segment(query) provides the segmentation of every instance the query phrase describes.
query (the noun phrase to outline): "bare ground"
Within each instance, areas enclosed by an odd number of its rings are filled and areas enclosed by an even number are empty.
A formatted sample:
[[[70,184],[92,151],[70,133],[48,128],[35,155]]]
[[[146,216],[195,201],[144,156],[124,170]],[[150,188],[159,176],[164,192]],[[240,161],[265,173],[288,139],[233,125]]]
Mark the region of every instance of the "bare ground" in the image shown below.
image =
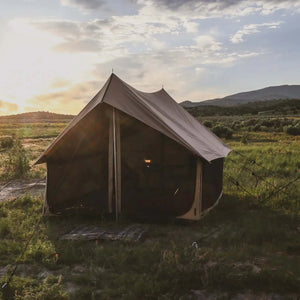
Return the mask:
[[[42,179],[17,179],[4,183],[0,183],[0,202],[6,200],[11,200],[21,196],[27,193],[28,193],[34,196],[44,196],[46,183],[46,179],[44,178]]]

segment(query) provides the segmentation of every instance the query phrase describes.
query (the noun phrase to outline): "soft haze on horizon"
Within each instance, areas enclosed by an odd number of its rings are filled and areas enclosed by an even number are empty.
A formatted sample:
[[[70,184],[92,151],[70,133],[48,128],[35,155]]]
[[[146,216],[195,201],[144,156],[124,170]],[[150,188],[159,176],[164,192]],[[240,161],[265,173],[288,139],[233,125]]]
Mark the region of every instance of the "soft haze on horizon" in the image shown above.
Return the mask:
[[[163,86],[173,98],[180,102],[185,100],[198,101],[226,96],[231,94],[284,84],[299,84],[300,54],[300,18],[300,0],[270,0],[253,2],[249,0],[54,0],[0,0],[0,115],[41,110],[70,114],[77,114],[102,86],[111,73],[112,67],[118,76],[137,89],[148,92],[158,90]]]

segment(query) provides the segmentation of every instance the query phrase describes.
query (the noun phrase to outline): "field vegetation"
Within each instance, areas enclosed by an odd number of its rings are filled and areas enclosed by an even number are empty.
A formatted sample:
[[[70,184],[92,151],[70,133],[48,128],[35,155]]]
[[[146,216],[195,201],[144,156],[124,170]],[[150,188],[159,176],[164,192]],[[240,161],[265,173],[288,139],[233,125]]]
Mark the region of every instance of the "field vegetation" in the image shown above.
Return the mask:
[[[18,267],[7,288],[0,290],[0,298],[7,299],[196,299],[201,296],[207,299],[230,299],[236,296],[242,299],[248,295],[267,297],[274,294],[277,299],[296,299],[300,294],[300,198],[299,176],[300,172],[300,136],[289,132],[288,126],[299,128],[299,115],[282,116],[197,116],[205,125],[219,130],[218,134],[235,150],[225,161],[224,178],[224,195],[219,205],[198,223],[186,223],[170,220],[161,223],[153,222],[148,223],[149,229],[143,241],[137,243],[116,241],[97,241],[85,242],[60,240],[59,236],[80,224],[90,224],[110,228],[126,226],[133,221],[123,218],[117,225],[110,216],[85,217],[81,216],[55,217],[40,217],[44,199],[27,194],[14,200],[0,202],[0,276],[0,287],[6,282],[16,263]],[[28,169],[66,124],[59,120],[48,123],[0,123],[0,154],[1,164],[0,177],[3,183],[11,179],[20,177],[41,178],[45,176],[45,166]],[[15,173],[8,173],[5,163],[20,155],[26,158],[26,172],[18,172],[23,168],[16,164],[14,168]]]
[[[238,105],[234,106],[221,106],[209,105],[205,104],[194,107],[187,107],[186,109],[192,114],[196,116],[242,116],[249,115],[256,116],[254,115],[267,116],[265,115],[274,116],[278,116],[299,115],[300,111],[300,103],[299,99],[291,99],[289,100],[285,99],[280,100],[275,100],[252,102]]]

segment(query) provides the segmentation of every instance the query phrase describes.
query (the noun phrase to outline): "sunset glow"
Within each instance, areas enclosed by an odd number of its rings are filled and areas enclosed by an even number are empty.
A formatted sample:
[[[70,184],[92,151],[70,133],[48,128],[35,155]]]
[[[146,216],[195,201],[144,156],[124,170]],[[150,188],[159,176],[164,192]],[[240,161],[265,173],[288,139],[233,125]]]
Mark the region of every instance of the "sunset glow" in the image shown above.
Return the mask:
[[[144,91],[158,90],[163,85],[178,102],[186,100],[199,101],[272,85],[289,84],[299,84],[300,55],[298,34],[300,27],[299,23],[300,1],[259,1],[254,5],[252,1],[241,0],[228,4],[225,0],[207,2],[203,0],[176,1],[166,0],[149,1],[141,0],[132,1],[68,0],[55,1],[15,0],[0,2],[0,115],[39,110],[75,114],[88,102],[101,87],[113,68],[115,73],[132,85]]]

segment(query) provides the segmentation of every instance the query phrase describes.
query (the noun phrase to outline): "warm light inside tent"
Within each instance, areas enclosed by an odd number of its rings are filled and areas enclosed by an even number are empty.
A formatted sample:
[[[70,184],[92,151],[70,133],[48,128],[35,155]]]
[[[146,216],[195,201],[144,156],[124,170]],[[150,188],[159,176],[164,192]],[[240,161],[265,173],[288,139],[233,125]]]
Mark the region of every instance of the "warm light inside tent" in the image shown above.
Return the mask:
[[[144,159],[144,163],[145,162],[147,168],[149,168],[151,163],[151,159]]]

